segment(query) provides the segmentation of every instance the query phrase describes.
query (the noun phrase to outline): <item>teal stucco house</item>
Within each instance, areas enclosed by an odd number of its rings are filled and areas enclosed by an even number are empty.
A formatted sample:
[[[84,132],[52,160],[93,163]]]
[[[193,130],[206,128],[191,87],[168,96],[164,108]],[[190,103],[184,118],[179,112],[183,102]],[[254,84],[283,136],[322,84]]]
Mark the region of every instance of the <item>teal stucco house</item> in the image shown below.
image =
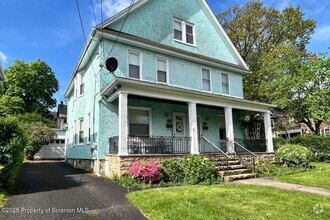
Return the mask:
[[[250,72],[246,64],[239,54],[204,0],[140,0],[94,28],[91,33],[83,49],[65,92],[65,96],[68,100],[68,125],[66,135],[66,160],[75,166],[93,170],[98,174],[111,177],[115,173],[124,173],[133,161],[150,159],[159,160],[170,157],[178,157],[189,154],[203,154],[214,157],[230,158],[230,155],[239,158],[242,163],[262,155],[273,155],[273,149],[270,114],[269,110],[273,105],[245,100],[243,96],[243,77]],[[261,139],[255,140],[248,139],[240,121],[243,116],[257,113],[262,117],[264,130]],[[118,62],[118,68],[113,72],[108,71],[105,64],[109,57],[114,57]]]

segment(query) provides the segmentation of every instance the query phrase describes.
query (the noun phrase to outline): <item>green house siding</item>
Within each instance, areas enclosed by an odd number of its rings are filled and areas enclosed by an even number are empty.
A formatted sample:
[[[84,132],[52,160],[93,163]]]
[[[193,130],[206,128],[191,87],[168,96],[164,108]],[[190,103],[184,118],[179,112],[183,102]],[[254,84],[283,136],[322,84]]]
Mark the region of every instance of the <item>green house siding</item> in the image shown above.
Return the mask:
[[[219,35],[217,31],[211,23],[213,22],[202,9],[202,4],[196,0],[182,0],[178,1],[168,0],[154,0],[148,2],[141,7],[130,13],[122,31],[126,33],[178,48],[188,51],[204,55],[226,61],[230,63],[237,64],[228,46],[224,43],[224,39]],[[196,45],[188,45],[173,40],[173,19],[174,17],[194,24]],[[108,27],[117,30],[121,30],[123,20],[116,22]]]
[[[111,55],[118,60],[118,67],[114,74],[118,77],[128,77],[128,51],[130,50],[140,52],[141,54],[142,63],[141,80],[150,82],[157,83],[156,60],[157,57],[167,58],[169,70],[168,79],[168,84],[175,87],[195,90],[200,91],[202,90],[202,68],[210,69],[211,81],[211,93],[218,94],[222,94],[221,73],[226,73],[229,75],[230,93],[229,95],[241,98],[243,98],[243,80],[242,75],[217,68],[212,67],[198,63],[175,57],[126,45],[125,44],[117,43]],[[108,72],[104,67],[100,73],[101,85],[101,90],[105,88],[114,78],[114,76]],[[105,40],[104,51],[110,51],[113,43]]]

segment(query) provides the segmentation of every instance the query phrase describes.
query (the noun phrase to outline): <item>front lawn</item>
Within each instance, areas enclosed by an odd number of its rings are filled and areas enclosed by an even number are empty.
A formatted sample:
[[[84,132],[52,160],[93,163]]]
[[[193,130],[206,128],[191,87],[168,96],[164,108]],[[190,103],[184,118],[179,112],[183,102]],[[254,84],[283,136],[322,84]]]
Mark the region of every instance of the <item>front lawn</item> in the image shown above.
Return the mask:
[[[267,187],[248,185],[231,184],[222,186],[194,186],[176,187],[139,191],[128,194],[128,198],[143,211],[143,213],[151,219],[199,219],[203,220],[208,219],[282,219],[330,219],[330,202],[329,198],[308,194]]]
[[[328,188],[330,189],[330,163],[311,163],[311,165],[316,166],[316,170],[314,170],[298,173],[287,175],[277,176],[276,175],[275,180],[285,182],[294,183],[304,185]]]

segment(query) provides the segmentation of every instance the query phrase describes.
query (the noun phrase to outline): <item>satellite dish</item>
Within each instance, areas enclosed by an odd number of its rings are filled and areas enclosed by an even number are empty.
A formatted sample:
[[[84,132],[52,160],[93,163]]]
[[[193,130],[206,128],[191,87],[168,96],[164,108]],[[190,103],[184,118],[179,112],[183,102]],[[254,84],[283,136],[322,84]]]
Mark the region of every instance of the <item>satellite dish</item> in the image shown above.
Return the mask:
[[[111,57],[107,59],[106,62],[106,67],[108,71],[112,73],[116,70],[118,66],[118,62],[116,58],[112,57]]]

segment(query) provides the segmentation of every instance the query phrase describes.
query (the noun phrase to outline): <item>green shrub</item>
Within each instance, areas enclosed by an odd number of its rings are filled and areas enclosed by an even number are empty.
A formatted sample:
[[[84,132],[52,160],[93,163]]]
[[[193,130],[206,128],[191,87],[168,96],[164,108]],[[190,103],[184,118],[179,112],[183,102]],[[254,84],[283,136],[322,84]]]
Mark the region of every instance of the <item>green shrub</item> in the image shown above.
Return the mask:
[[[309,149],[313,152],[313,160],[322,162],[323,161],[330,161],[330,136],[323,136],[312,135],[308,136],[298,136],[291,139],[290,139],[289,143],[292,144],[298,144],[308,148]]]
[[[169,159],[162,161],[162,163],[161,163],[164,175],[163,179],[167,182],[179,183],[183,181],[184,177],[183,169],[182,168],[178,162],[173,159]]]
[[[0,118],[0,188],[6,189],[10,189],[14,184],[18,171],[23,159],[24,146],[25,142],[24,138],[23,133],[18,124],[16,119],[11,117],[6,118]]]
[[[297,145],[287,144],[282,146],[276,151],[277,160],[278,158],[279,162],[279,163],[286,167],[287,166],[297,166],[308,167],[309,161],[311,160],[312,156],[312,152],[307,148],[300,145]]]
[[[179,159],[181,160],[176,161],[172,159],[168,160],[164,160],[162,163],[162,167],[166,177],[167,177],[167,181],[175,183],[193,184],[203,184],[208,185],[220,182],[218,176],[218,170],[213,162],[201,156],[197,155],[193,155],[188,157]]]
[[[281,147],[283,145],[288,143],[286,139],[279,137],[275,138],[273,138],[273,143],[274,149],[275,151]]]
[[[256,162],[255,169],[257,174],[268,174],[268,175],[274,172],[274,169],[276,169],[275,165],[270,163],[269,161],[265,160],[259,160]]]

